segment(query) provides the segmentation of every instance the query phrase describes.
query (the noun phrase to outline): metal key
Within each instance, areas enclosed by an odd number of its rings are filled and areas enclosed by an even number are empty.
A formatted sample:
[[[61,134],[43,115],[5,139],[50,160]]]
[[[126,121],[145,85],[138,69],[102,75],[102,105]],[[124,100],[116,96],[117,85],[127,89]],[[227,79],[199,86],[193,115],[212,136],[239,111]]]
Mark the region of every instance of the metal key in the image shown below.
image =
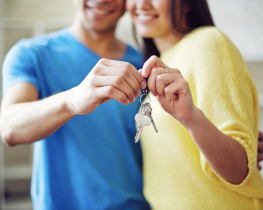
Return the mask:
[[[143,111],[145,114],[146,115],[149,117],[150,117],[151,121],[152,124],[156,133],[158,133],[158,131],[154,121],[152,117],[151,111],[152,113],[152,108],[150,103],[144,103],[142,107]]]
[[[145,115],[141,114],[143,113],[139,113],[135,115],[135,120],[137,123],[138,124],[137,131],[136,135],[134,139],[135,139],[135,143],[137,143],[138,142],[142,131],[144,127],[150,125],[151,123],[151,118],[149,116]]]

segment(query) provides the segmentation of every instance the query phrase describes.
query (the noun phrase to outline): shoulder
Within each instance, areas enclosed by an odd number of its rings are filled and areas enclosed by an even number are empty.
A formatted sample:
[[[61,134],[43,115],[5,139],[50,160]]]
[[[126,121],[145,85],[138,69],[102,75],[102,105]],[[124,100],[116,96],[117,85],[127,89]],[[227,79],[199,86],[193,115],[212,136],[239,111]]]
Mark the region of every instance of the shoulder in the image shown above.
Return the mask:
[[[233,54],[242,57],[239,51],[232,41],[231,41],[227,35],[217,28],[212,26],[208,26],[210,27],[201,27],[194,30],[190,33],[188,38],[187,40],[194,50],[195,51],[201,52],[209,55],[215,55],[219,56],[224,54],[233,55]]]
[[[36,52],[40,50],[46,50],[50,47],[54,46],[59,45],[63,42],[64,42],[64,37],[65,39],[67,32],[68,34],[68,29],[66,28],[51,33],[30,38],[22,39],[13,46],[10,50],[11,53],[29,53]]]

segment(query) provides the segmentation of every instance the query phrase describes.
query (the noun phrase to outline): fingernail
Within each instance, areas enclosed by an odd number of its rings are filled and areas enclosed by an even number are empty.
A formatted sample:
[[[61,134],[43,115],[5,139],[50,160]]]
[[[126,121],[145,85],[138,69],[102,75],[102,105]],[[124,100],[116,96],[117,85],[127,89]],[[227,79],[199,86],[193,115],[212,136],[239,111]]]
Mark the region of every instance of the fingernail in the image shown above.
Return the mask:
[[[144,80],[141,84],[141,89],[145,89],[146,87],[146,82]]]
[[[126,103],[129,103],[127,104],[131,103],[129,99],[126,99]]]

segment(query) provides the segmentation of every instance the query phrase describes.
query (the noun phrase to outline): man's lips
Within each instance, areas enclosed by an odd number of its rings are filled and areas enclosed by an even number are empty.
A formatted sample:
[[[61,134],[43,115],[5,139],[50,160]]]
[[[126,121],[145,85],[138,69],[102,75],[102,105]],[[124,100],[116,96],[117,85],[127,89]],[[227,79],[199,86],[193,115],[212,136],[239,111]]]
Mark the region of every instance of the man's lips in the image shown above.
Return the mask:
[[[114,9],[108,7],[111,7],[107,5],[108,6],[104,5],[97,5],[99,4],[92,2],[94,1],[89,1],[86,3],[86,7],[94,13],[94,14],[99,15],[106,15],[110,14],[114,12]]]
[[[109,11],[97,8],[92,8],[88,7],[88,9],[92,11],[94,14],[101,15],[107,15],[113,12]]]

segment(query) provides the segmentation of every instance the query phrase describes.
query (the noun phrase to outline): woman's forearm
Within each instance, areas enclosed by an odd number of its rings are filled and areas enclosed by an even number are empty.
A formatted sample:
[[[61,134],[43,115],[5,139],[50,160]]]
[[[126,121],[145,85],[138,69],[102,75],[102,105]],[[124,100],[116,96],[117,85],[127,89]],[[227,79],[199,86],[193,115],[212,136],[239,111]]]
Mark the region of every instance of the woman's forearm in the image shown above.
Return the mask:
[[[235,140],[229,137],[224,134],[219,130],[208,120],[200,109],[196,108],[196,113],[193,119],[188,123],[184,125],[188,130],[194,141],[202,153],[213,170],[219,175],[227,181],[233,184],[240,184],[244,180],[248,173],[248,163],[247,156],[245,150],[241,144]]]

